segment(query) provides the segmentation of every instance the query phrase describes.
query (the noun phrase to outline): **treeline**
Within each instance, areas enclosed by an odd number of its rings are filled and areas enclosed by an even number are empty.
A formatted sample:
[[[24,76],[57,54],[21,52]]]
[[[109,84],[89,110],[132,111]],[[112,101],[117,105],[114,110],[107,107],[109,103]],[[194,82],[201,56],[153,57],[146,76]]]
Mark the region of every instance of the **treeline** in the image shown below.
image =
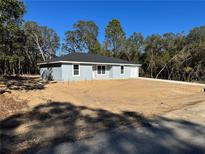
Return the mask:
[[[55,31],[45,26],[39,26],[36,22],[30,21],[23,21],[23,16],[25,13],[25,6],[23,2],[18,0],[1,0],[0,3],[0,74],[8,75],[15,74],[21,74],[28,73],[33,74],[38,73],[37,63],[44,60],[49,59],[55,56],[56,51],[59,47],[59,37]]]
[[[145,38],[141,33],[134,32],[131,36],[127,37],[119,21],[116,19],[111,20],[105,28],[105,38],[103,43],[98,42],[98,35],[99,27],[92,21],[78,21],[73,25],[73,29],[66,32],[64,39],[60,49],[59,38],[55,31],[47,27],[40,26],[35,22],[27,21],[23,21],[22,18],[25,12],[25,7],[22,1],[12,0],[0,0],[0,10],[2,15],[0,17],[0,30],[1,34],[0,43],[0,65],[1,63],[0,72],[2,74],[38,73],[37,63],[55,57],[57,50],[60,50],[62,55],[74,52],[86,52],[116,57],[130,61],[134,63],[142,63],[141,76],[145,76],[155,78],[189,81],[205,81],[205,26],[193,28],[188,34],[181,33],[175,34],[170,32],[162,35],[156,34],[151,35]]]
[[[62,53],[79,52],[83,51],[86,52],[96,53],[104,55],[117,57],[123,59],[130,61],[134,63],[138,63],[142,64],[141,76],[145,76],[155,78],[160,78],[173,80],[194,81],[205,81],[205,26],[192,29],[188,34],[179,33],[179,34],[170,33],[166,33],[162,35],[154,34],[144,38],[142,34],[134,32],[131,36],[127,38],[123,29],[120,23],[116,18],[110,21],[105,29],[105,39],[102,45],[97,39],[98,33],[98,27],[94,22],[90,21],[79,21],[73,25],[73,31],[66,31],[64,43],[62,46]]]

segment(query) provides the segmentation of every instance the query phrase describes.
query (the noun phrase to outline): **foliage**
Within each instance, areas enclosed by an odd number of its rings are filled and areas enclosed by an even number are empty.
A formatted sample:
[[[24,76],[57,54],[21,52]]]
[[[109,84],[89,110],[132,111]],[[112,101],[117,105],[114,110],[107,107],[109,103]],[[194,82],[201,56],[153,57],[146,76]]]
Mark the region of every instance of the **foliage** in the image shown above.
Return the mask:
[[[11,74],[32,73],[36,73],[38,69],[37,62],[44,60],[49,59],[55,56],[55,53],[59,46],[59,39],[56,33],[51,29],[47,27],[40,26],[34,22],[23,22],[23,16],[25,12],[25,7],[22,1],[16,0],[1,0],[0,3],[0,62],[1,65],[0,70],[0,74],[6,74],[4,75]]]
[[[73,26],[73,30],[70,30],[65,33],[65,38],[61,49],[64,54],[75,52],[86,52],[116,57],[127,60],[134,63],[142,63],[141,75],[154,78],[158,78],[189,81],[201,81],[205,80],[205,26],[197,27],[194,28],[186,35],[182,33],[176,34],[168,32],[162,35],[154,34],[144,38],[142,34],[135,32],[127,38],[119,20],[113,19],[108,24],[105,29],[105,39],[102,45],[98,40],[98,26],[92,21],[88,21],[78,20]],[[38,73],[37,63],[52,58],[56,56],[56,52],[59,48],[59,38],[56,32],[46,26],[41,26],[37,23],[32,21],[23,21],[23,16],[25,12],[25,7],[23,1],[17,0],[1,0],[0,3],[0,74],[6,74]]]
[[[68,53],[75,52],[83,52],[81,51],[93,53],[98,53],[100,49],[100,45],[97,39],[98,33],[98,28],[96,24],[92,21],[84,21],[80,20],[73,25],[74,30],[72,31],[67,31],[65,34],[65,38],[63,46],[63,51]]]
[[[139,63],[139,59],[140,55],[142,52],[144,48],[144,38],[142,34],[140,33],[138,33],[134,32],[125,42],[125,49],[120,55],[120,57],[127,60],[135,63]]]
[[[1,58],[0,65],[1,63],[0,73],[14,73],[15,70],[14,65],[17,56],[22,54],[22,50],[24,43],[23,44],[24,39],[23,30],[22,31],[21,26],[23,19],[22,19],[24,12],[25,14],[25,8],[22,1],[12,0],[1,0],[0,3],[0,52],[0,60]]]
[[[24,25],[24,31],[27,39],[26,40],[26,48],[28,48],[33,51],[37,49],[38,54],[41,54],[43,60],[50,59],[54,57],[55,57],[55,53],[59,46],[59,38],[57,34],[55,31],[45,26],[40,26],[35,22],[26,22]]]
[[[125,43],[125,34],[121,26],[120,21],[116,20],[118,19],[114,19],[110,21],[107,26],[105,30],[105,41],[107,44],[107,50],[111,52],[112,52],[113,56],[118,56],[124,51],[125,51],[124,45]]]

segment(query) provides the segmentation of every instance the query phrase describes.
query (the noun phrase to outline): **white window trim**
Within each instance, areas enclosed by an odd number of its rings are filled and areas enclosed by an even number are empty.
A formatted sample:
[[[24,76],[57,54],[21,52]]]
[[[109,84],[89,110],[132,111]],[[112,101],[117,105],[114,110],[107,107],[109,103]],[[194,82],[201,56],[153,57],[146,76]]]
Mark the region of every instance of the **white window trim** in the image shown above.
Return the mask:
[[[125,73],[125,66],[122,65],[120,67],[120,75],[124,75]],[[121,73],[121,67],[123,66],[123,73]]]
[[[72,76],[77,77],[75,76],[80,76],[80,64],[72,64]],[[74,65],[78,65],[79,70],[78,68],[79,71],[79,74],[77,75],[74,74]]]
[[[96,74],[99,75],[106,75],[107,66],[105,65],[96,65]],[[98,74],[98,66],[102,66],[100,67],[105,66],[105,74]]]

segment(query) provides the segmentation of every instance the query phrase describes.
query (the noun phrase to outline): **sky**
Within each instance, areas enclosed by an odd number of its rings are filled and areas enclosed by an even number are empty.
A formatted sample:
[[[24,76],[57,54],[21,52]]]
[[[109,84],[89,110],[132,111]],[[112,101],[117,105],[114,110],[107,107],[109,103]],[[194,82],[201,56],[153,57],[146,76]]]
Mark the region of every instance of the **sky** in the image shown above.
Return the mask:
[[[65,32],[72,29],[72,25],[79,20],[92,20],[98,25],[99,29],[99,34],[98,38],[102,43],[104,39],[104,33],[106,25],[114,18],[120,20],[122,26],[128,38],[133,32],[140,32],[146,37],[152,34],[162,34],[168,32],[172,32],[177,33],[182,32],[187,33],[194,27],[205,25],[205,1],[194,0],[192,1],[187,1],[183,0],[179,1],[174,0],[170,1],[164,0],[166,1],[136,0],[137,1],[131,0],[119,0],[121,1],[113,0],[109,1],[95,0],[97,1],[92,0],[88,1],[84,0],[78,0],[74,1],[68,0],[24,0],[27,9],[27,13],[24,17],[25,20],[30,20],[38,22],[42,26],[47,26],[55,30],[58,34],[60,36],[61,42],[63,41]]]

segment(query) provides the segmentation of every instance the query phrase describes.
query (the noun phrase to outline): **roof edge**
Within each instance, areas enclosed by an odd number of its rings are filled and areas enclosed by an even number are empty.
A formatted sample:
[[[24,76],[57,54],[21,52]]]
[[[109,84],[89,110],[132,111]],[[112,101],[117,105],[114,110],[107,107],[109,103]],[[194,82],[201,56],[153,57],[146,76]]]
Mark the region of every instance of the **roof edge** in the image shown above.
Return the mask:
[[[134,64],[126,63],[111,63],[97,62],[87,62],[73,61],[54,61],[52,62],[46,62],[38,63],[37,65],[49,64],[62,63],[73,63],[88,64],[103,64],[107,65],[105,64],[110,65],[114,65],[112,64],[116,65],[120,65],[135,66],[139,66],[140,68],[141,64],[136,64],[132,63]]]

